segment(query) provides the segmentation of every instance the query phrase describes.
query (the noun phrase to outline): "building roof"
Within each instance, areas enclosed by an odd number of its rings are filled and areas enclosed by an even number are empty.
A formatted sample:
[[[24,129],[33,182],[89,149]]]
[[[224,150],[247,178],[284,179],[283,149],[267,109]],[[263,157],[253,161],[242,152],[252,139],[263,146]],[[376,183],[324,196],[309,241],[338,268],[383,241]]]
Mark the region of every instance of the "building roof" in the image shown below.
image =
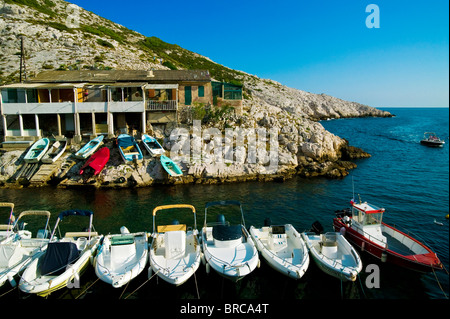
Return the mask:
[[[203,70],[120,70],[76,70],[72,71],[45,71],[40,73],[35,77],[26,81],[30,83],[65,83],[86,82],[93,83],[98,82],[102,83],[113,82],[144,82],[179,81],[186,81],[207,82],[212,81],[208,70]]]

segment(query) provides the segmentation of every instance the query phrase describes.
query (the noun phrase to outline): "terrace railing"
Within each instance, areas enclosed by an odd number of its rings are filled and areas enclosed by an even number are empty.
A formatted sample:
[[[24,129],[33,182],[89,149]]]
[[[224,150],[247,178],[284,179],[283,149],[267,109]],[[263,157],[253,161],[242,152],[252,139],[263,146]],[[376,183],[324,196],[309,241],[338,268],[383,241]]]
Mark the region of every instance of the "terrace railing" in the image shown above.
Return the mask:
[[[146,109],[150,111],[176,111],[177,109],[178,104],[176,100],[170,100],[160,101],[148,100]]]

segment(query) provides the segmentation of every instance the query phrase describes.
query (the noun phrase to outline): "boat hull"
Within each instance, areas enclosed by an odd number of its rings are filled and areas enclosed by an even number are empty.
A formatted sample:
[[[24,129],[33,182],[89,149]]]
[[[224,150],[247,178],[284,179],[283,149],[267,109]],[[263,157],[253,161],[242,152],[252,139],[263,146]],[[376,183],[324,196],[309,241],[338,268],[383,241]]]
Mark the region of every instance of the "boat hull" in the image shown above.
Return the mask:
[[[339,232],[343,227],[345,230],[345,238],[351,243],[357,247],[362,251],[366,252],[383,262],[387,262],[411,270],[424,273],[432,271],[435,269],[442,269],[442,265],[435,253],[434,253],[427,247],[413,238],[403,233],[388,225],[383,223],[384,227],[388,227],[404,236],[405,236],[412,240],[422,247],[426,249],[427,253],[418,255],[403,255],[379,245],[371,241],[347,224],[343,222],[341,218],[333,218],[333,224],[335,231]]]
[[[106,236],[102,244],[94,261],[95,272],[98,278],[104,282],[109,284],[116,288],[122,287],[136,277],[143,271],[147,264],[148,254],[148,250],[147,233],[133,233],[131,234],[125,234],[133,237],[133,243],[129,243],[116,245],[111,245],[113,237],[120,238],[121,235],[110,235]],[[123,252],[126,251],[114,261],[113,251],[116,246]],[[129,246],[133,249],[125,249]]]
[[[174,176],[174,177],[178,176],[182,176],[183,174],[182,170],[179,167],[175,162],[166,156],[162,155],[160,157],[161,166],[162,165],[164,169],[170,176]]]
[[[94,176],[99,174],[109,160],[110,156],[110,151],[108,147],[103,147],[91,156],[82,167],[79,172],[81,176],[85,171],[87,167],[88,167],[92,168]]]
[[[47,151],[49,147],[50,142],[48,138],[42,138],[33,144],[30,149],[26,154],[23,160],[27,163],[36,163],[40,161]]]
[[[250,234],[257,248],[261,255],[270,267],[284,275],[294,279],[300,279],[306,272],[309,266],[310,260],[307,248],[299,233],[295,229],[292,225],[288,224],[285,226],[288,237],[287,241],[287,245],[280,250],[276,251],[269,248],[268,239],[262,228],[258,229],[252,226],[250,228]]]
[[[336,233],[337,243],[336,258],[333,259],[321,253],[320,246],[324,249],[321,235],[319,235],[312,233],[302,233],[302,236],[305,241],[311,256],[315,263],[323,272],[340,280],[345,281],[355,281],[362,268],[362,263],[360,257],[356,251],[345,238],[338,233]]]
[[[143,159],[143,155],[137,143],[133,137],[127,134],[122,134],[117,137],[117,142],[121,156],[125,163],[129,163],[135,161],[142,161]]]
[[[103,236],[98,236],[91,239],[91,241],[81,254],[75,263],[67,267],[63,273],[57,276],[39,276],[39,268],[40,260],[44,257],[42,256],[32,261],[24,272],[19,283],[19,289],[26,293],[35,294],[41,297],[45,297],[58,290],[69,286],[76,277],[79,278],[91,262],[91,258],[97,249]]]
[[[207,233],[210,232],[212,227],[204,227],[202,231],[202,244],[204,257],[208,267],[212,268],[216,272],[223,277],[234,282],[236,282],[248,275],[259,265],[259,260],[257,248],[247,231],[243,227],[242,230],[246,235],[244,241],[245,242],[233,243],[228,247],[218,247],[212,242],[214,242]]]
[[[156,139],[146,134],[142,135],[142,141],[147,152],[152,156],[164,155],[165,151],[163,148]]]
[[[79,151],[75,153],[74,157],[80,159],[85,159],[89,157],[92,154],[99,148],[103,141],[104,137],[103,135],[99,135],[99,136],[90,141],[83,146]]]
[[[42,159],[43,164],[44,163],[49,164],[53,163],[58,160],[65,151],[67,146],[67,140],[62,140],[54,143],[49,149]]]

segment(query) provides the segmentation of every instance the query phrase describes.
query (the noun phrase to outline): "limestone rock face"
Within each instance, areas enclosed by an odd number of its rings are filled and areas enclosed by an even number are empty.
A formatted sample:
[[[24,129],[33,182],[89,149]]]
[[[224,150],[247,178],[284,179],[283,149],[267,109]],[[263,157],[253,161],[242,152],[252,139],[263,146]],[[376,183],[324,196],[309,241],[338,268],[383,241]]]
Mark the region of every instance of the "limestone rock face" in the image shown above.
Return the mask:
[[[184,121],[177,127],[151,128],[152,134],[162,141],[169,155],[180,145],[180,138],[184,138],[183,148],[188,154],[178,161],[185,174],[178,182],[204,182],[283,179],[294,174],[313,176],[343,177],[348,170],[354,168],[348,161],[370,155],[357,148],[349,146],[347,141],[325,130],[318,120],[348,117],[389,117],[390,113],[359,103],[346,101],[324,94],[316,94],[288,87],[274,81],[214,64],[236,81],[243,85],[243,111],[241,115],[229,114],[212,123],[204,123],[197,129],[191,119]],[[163,58],[170,56],[170,62],[180,69],[188,67],[182,63],[188,58],[193,62],[214,63],[211,59],[160,40],[162,44],[171,47],[162,53],[142,45],[147,37],[62,0],[36,0],[34,5],[24,5],[4,3],[0,9],[0,83],[17,82],[19,66],[18,52],[23,34],[26,57],[27,76],[31,77],[41,71],[55,69],[94,69],[98,68],[131,69],[168,69]],[[173,182],[164,171],[157,159],[145,159],[141,167],[128,167],[120,162],[120,158],[112,156],[113,159],[98,178],[101,185],[119,184],[148,185],[159,182]],[[8,164],[1,171],[10,177],[16,168]],[[207,129],[216,129],[216,139],[203,135]],[[176,132],[180,128],[184,129],[182,135]],[[171,138],[175,131],[178,141]],[[194,132],[198,129],[203,132],[199,135]]]

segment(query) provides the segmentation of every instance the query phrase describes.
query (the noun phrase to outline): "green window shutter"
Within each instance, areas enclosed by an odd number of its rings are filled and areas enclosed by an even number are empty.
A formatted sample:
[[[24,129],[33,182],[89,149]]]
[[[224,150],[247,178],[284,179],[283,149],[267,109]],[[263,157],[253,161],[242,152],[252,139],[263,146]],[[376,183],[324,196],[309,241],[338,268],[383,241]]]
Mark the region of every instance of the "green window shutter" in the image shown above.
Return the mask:
[[[198,97],[204,97],[204,86],[199,86],[198,89]]]

